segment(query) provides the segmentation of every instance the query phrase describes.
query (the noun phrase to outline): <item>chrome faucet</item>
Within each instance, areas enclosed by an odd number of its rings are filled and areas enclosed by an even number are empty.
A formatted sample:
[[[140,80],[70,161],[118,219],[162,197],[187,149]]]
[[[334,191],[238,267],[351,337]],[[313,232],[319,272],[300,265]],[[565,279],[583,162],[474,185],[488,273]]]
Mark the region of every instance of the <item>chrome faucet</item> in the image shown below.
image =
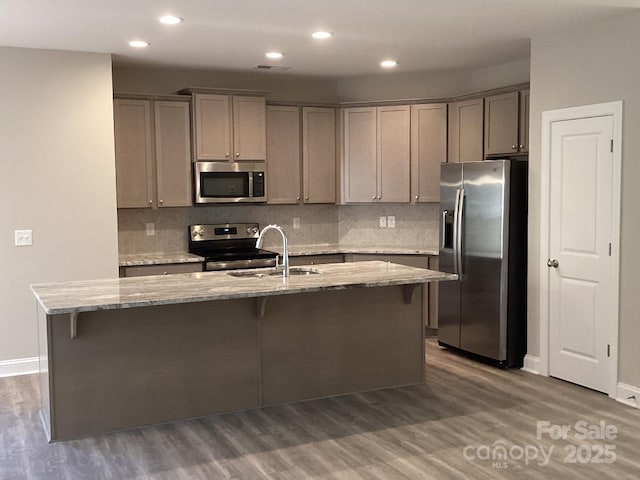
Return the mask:
[[[289,267],[288,244],[288,240],[281,226],[272,224],[263,228],[256,242],[256,248],[261,248],[263,242],[263,238],[265,233],[270,230],[275,230],[279,232],[282,236],[283,246],[282,261],[280,265],[276,264],[276,268],[282,268],[283,274],[283,279],[289,278]]]

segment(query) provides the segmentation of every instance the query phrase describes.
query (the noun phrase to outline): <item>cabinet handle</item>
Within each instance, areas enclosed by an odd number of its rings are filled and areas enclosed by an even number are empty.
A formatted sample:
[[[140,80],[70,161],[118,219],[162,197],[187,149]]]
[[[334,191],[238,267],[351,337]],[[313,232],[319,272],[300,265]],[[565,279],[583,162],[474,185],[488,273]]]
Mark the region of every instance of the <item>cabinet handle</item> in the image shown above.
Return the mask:
[[[236,158],[240,156],[240,153],[238,152],[237,151],[235,155],[236,157]]]

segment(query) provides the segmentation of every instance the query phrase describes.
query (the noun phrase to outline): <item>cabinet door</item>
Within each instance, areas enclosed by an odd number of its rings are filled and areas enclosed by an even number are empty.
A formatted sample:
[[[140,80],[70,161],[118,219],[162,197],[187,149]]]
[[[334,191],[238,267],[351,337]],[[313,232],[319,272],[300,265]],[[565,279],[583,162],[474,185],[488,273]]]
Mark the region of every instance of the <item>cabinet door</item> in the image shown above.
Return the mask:
[[[155,105],[155,135],[158,207],[192,206],[191,188],[192,182],[191,173],[190,117],[189,104],[185,102],[157,101]]]
[[[230,97],[225,95],[195,94],[194,98],[195,142],[196,160],[232,160]]]
[[[405,106],[377,107],[377,146],[378,168],[378,179],[377,200],[383,202],[410,202],[410,106]]]
[[[249,97],[233,96],[233,154],[235,160],[266,160],[266,103],[264,97]]]
[[[154,195],[153,188],[152,136],[151,127],[151,105],[149,101],[116,99],[114,103],[114,123],[116,168],[117,202],[118,208],[131,208],[152,207]]]
[[[480,161],[484,159],[483,144],[483,107],[484,103],[482,98],[465,101],[449,104],[449,162],[459,162]]]
[[[267,106],[267,184],[268,204],[291,204],[298,203],[301,197],[300,144],[300,114],[299,107]]]
[[[485,155],[508,154],[513,154],[518,152],[518,111],[519,107],[518,96],[518,92],[492,96],[485,99]]]
[[[336,133],[335,110],[331,108],[320,108],[304,107],[303,112],[303,169],[304,203],[335,203],[336,164]]]
[[[439,202],[440,180],[440,163],[447,161],[447,104],[427,104],[425,105],[411,105],[411,193],[413,202]]]
[[[375,202],[377,197],[377,166],[376,143],[376,108],[371,106],[366,108],[348,108],[344,110],[344,189],[346,202]]]
[[[529,120],[530,112],[529,108],[530,100],[530,90],[524,90],[520,92],[520,108],[519,131],[519,151],[522,153],[528,153],[529,149]]]

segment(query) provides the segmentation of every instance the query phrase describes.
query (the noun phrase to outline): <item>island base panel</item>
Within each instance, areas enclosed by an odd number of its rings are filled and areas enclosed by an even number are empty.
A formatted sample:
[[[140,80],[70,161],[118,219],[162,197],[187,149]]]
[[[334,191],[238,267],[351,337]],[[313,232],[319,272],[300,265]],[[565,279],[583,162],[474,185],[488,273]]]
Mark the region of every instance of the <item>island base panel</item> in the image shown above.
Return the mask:
[[[40,315],[41,349],[41,372],[45,418],[52,440],[66,440],[103,432],[317,397],[424,382],[424,352],[421,302],[418,295],[412,304],[404,304],[401,286],[390,286],[304,293],[269,297],[263,319],[256,317],[256,298],[248,298],[88,312],[78,314],[76,338],[70,338],[69,315]]]

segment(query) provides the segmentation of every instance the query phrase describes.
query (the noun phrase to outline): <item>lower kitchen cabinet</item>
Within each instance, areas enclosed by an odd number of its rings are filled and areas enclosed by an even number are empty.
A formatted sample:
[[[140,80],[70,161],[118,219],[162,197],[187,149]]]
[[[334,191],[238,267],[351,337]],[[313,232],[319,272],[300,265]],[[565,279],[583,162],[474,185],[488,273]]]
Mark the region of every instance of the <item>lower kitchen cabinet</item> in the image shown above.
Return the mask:
[[[199,262],[194,263],[186,263],[164,264],[132,266],[126,266],[120,267],[119,276],[122,277],[134,277],[156,275],[163,275],[183,273],[188,273],[203,272],[203,263]]]
[[[191,156],[189,103],[185,101],[164,101],[129,99],[115,99],[114,104],[114,113],[117,203],[118,208],[138,208],[188,206],[192,206],[191,181]]]
[[[372,261],[384,261],[413,267],[424,268],[437,269],[437,261],[438,257],[426,255],[412,255],[394,254],[390,255],[384,254],[345,254],[345,262]],[[431,328],[437,328],[437,315],[438,291],[431,286],[437,286],[437,282],[431,282],[423,285],[422,297],[423,307],[423,318],[425,326]]]
[[[291,266],[314,265],[333,263],[344,263],[344,256],[341,254],[323,254],[321,255],[312,255],[290,256],[289,261]]]

